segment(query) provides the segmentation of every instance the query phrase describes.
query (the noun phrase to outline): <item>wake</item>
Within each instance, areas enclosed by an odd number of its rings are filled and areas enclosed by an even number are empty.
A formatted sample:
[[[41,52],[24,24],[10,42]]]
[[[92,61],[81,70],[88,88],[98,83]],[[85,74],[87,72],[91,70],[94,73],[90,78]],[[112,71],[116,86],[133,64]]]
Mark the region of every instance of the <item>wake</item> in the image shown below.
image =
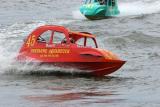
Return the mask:
[[[119,9],[121,13],[120,12],[120,16],[123,16],[136,15],[149,14],[156,13],[160,12],[160,1],[151,2],[137,1],[135,2],[125,3],[121,2],[123,3],[119,3]]]

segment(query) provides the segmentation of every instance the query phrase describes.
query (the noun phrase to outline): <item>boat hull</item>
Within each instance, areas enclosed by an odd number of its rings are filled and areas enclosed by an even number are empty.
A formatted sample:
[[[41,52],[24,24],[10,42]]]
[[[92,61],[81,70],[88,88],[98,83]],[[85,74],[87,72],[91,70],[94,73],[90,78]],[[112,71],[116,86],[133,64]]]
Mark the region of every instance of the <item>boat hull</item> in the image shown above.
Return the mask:
[[[56,62],[50,63],[52,62],[41,63],[41,65],[52,65],[56,67],[60,67],[67,70],[68,69],[74,69],[76,70],[72,71],[72,73],[77,74],[83,74],[87,76],[104,76],[112,73],[119,69],[125,62],[126,61],[114,61],[112,62]]]
[[[114,18],[111,16],[104,16],[102,15],[98,16],[100,15],[93,16],[89,15],[85,15],[86,18],[90,20],[98,20],[105,19]]]

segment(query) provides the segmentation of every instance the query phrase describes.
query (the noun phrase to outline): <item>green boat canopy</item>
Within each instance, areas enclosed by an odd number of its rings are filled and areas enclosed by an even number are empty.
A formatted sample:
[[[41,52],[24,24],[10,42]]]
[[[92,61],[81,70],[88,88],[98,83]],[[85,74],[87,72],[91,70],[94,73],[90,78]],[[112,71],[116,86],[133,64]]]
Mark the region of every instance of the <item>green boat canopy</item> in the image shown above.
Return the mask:
[[[117,0],[85,0],[84,3],[80,8],[80,12],[85,16],[90,19],[97,19],[109,17],[118,15],[120,12],[118,8],[118,5]]]

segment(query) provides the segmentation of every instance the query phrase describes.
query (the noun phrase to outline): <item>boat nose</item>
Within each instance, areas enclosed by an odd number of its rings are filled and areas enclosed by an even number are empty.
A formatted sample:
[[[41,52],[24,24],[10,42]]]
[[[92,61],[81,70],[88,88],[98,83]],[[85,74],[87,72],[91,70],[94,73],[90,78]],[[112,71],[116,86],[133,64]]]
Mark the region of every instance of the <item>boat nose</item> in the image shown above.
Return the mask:
[[[123,66],[126,62],[127,61],[119,60],[118,59],[117,64],[119,67]]]
[[[124,64],[127,62],[122,60],[121,59],[121,63]]]

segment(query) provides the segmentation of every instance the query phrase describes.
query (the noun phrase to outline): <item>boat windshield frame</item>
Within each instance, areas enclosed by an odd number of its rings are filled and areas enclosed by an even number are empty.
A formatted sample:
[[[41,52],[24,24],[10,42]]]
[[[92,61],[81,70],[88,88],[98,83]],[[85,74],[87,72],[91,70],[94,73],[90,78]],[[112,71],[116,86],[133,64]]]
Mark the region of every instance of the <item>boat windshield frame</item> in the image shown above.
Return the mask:
[[[80,46],[87,47],[98,48],[98,45],[96,39],[91,37],[84,37],[80,38],[74,42]],[[88,40],[90,39],[91,40],[93,44],[91,45],[93,46],[87,46],[89,42]],[[80,40],[83,39],[82,41],[83,45],[81,43],[81,45],[77,43],[79,40]]]
[[[97,0],[85,0],[84,3],[85,4],[91,4],[97,2]]]

